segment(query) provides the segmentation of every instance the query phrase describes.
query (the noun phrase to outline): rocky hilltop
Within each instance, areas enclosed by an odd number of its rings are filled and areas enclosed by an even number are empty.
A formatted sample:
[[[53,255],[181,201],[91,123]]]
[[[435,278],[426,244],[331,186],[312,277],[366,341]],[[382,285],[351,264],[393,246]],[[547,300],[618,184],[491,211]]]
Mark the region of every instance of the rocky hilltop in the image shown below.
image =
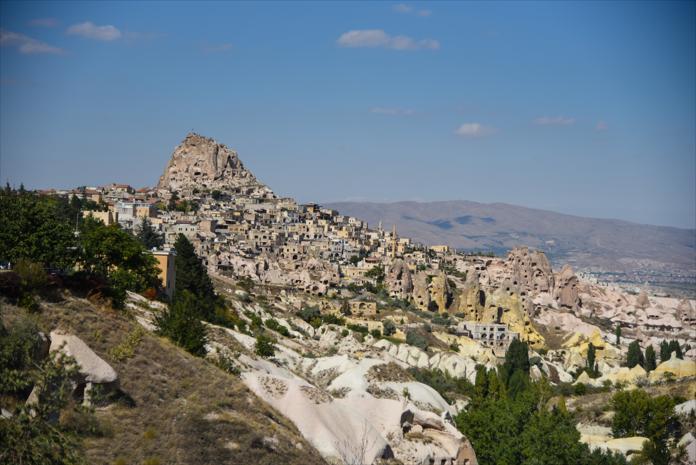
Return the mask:
[[[224,190],[244,195],[266,198],[273,198],[274,194],[268,187],[258,181],[254,175],[244,167],[236,152],[210,138],[205,137],[195,133],[189,133],[179,146],[174,151],[166,168],[157,185],[157,190],[170,192],[183,191],[190,192],[196,189]]]

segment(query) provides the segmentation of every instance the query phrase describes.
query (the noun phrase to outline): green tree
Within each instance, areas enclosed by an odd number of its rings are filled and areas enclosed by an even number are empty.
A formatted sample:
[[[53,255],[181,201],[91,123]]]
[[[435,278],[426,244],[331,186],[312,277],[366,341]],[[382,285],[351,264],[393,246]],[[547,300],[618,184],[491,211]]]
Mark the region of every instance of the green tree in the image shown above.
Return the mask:
[[[528,347],[527,343],[514,339],[509,346],[505,355],[505,360],[500,370],[500,375],[509,391],[509,382],[515,371],[523,371],[524,376],[528,377],[530,369],[530,365],[528,353]]]
[[[669,343],[665,340],[663,340],[660,345],[660,360],[663,362],[669,360],[670,356],[670,350]]]
[[[177,206],[177,203],[179,199],[177,192],[172,192],[172,195],[171,195],[167,205],[167,210],[172,211],[176,210]]]
[[[647,372],[654,370],[656,367],[656,354],[654,348],[651,343],[646,349],[645,352],[645,365],[644,367]]]
[[[69,269],[74,265],[77,258],[77,240],[74,234],[76,216],[65,199],[37,195],[33,192],[5,190],[0,193],[0,260],[13,263],[23,258],[40,263],[46,267],[57,267],[63,269]]]
[[[645,361],[644,356],[638,341],[634,341],[629,344],[628,348],[627,361],[627,365],[630,369],[637,365],[644,366]]]
[[[530,384],[528,375],[523,371],[519,369],[513,371],[511,376],[509,377],[507,385],[507,392],[510,397],[514,399],[524,392],[528,389]]]
[[[188,239],[181,233],[175,243],[176,256],[175,261],[175,269],[176,273],[175,284],[175,293],[174,300],[178,299],[178,294],[184,291],[190,292],[199,300],[200,304],[201,318],[209,321],[215,319],[215,309],[218,299],[215,293],[213,284],[201,259],[196,255],[194,247]]]
[[[486,367],[482,365],[476,365],[476,372],[474,388],[474,401],[481,402],[487,397],[488,393],[488,379]]]
[[[155,323],[157,327],[157,333],[170,339],[175,343],[194,355],[201,356],[205,355],[206,351],[205,346],[207,340],[205,327],[201,321],[201,313],[200,302],[196,296],[187,290],[184,290],[178,293],[178,298],[169,306],[167,310],[156,316]]]
[[[583,445],[579,442],[580,434],[576,428],[571,415],[559,409],[555,408],[550,412],[542,410],[531,416],[529,423],[523,427],[519,440],[521,449],[522,463],[538,465],[579,464],[579,459],[584,453]]]
[[[595,367],[596,365],[596,351],[594,345],[591,343],[589,343],[586,364],[586,371],[590,377],[597,377],[598,375]]]
[[[669,349],[669,357],[671,357],[672,353],[676,353],[676,357],[680,359],[683,359],[683,355],[680,344],[677,340],[671,340],[668,345]]]
[[[642,389],[637,389],[630,391],[620,391],[613,396],[611,405],[615,413],[612,422],[612,432],[615,437],[645,436],[653,443],[647,447],[646,452],[651,462],[655,465],[667,465],[669,461],[669,450],[667,445],[668,437],[679,427],[674,411],[674,400],[667,395],[652,397]]]
[[[365,277],[375,279],[375,280],[379,285],[383,282],[385,275],[384,271],[382,267],[378,265],[375,265],[375,266],[365,273]]]
[[[141,223],[136,236],[146,249],[150,250],[154,248],[159,248],[164,244],[164,240],[163,236],[156,231],[152,225],[151,221],[146,217],[144,217]]]
[[[383,323],[383,332],[384,336],[391,336],[396,333],[396,326],[392,320],[390,319],[386,319]]]
[[[621,339],[621,331],[622,333],[621,327],[619,323],[617,323],[615,330],[616,344],[617,346],[620,345]]]
[[[111,286],[111,293],[115,306],[122,306],[126,291],[142,292],[149,288],[157,288],[160,284],[155,258],[145,250],[143,246],[138,240],[115,225],[106,226],[101,221],[88,217],[83,222],[80,230],[81,252],[80,259],[83,270],[95,276],[105,279]]]

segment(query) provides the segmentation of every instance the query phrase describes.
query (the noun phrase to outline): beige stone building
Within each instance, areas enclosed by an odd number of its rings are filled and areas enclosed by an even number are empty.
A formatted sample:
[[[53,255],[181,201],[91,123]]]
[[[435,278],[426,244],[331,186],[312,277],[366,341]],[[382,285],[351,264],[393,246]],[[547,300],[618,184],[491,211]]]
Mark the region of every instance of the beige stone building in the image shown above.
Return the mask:
[[[157,261],[157,267],[159,271],[159,277],[166,294],[168,297],[172,298],[175,290],[176,275],[175,268],[175,253],[171,250],[166,250],[164,251],[152,251],[153,255]]]

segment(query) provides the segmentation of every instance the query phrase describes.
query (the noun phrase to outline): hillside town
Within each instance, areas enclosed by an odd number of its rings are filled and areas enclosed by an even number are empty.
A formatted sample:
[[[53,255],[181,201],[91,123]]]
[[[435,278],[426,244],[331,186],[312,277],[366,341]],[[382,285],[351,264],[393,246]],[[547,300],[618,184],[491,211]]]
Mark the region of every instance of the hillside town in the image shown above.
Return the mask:
[[[176,295],[176,243],[186,238],[239,320],[231,328],[208,324],[207,356],[240,377],[252,392],[288,417],[322,457],[344,463],[376,463],[433,464],[476,464],[476,451],[452,421],[472,399],[458,394],[445,399],[418,377],[426,373],[479,385],[482,373],[499,371],[502,363],[509,364],[509,352],[523,343],[530,379],[580,393],[589,388],[601,393],[630,386],[659,386],[675,381],[690,393],[696,373],[696,308],[694,300],[627,291],[575,273],[569,265],[554,271],[544,253],[524,247],[513,248],[503,257],[490,254],[467,254],[443,245],[422,245],[400,235],[394,225],[372,225],[316,204],[299,204],[290,198],[280,198],[246,169],[235,152],[212,139],[191,133],[178,145],[156,187],[139,189],[123,184],[41,192],[46,195],[80,200],[80,214],[137,234],[146,228],[162,240],[148,252],[155,256],[163,291],[169,300]],[[593,450],[607,451],[627,457],[640,451],[645,437],[613,437],[605,418],[584,418],[577,426],[581,442]],[[157,314],[166,310],[165,305],[130,292],[127,305],[146,329],[157,331]],[[660,365],[626,363],[626,354],[638,347],[663,347],[669,339],[671,345],[663,351]],[[267,354],[263,348],[265,333],[274,334]],[[350,460],[359,449],[359,462]],[[583,410],[569,402],[568,409]]]

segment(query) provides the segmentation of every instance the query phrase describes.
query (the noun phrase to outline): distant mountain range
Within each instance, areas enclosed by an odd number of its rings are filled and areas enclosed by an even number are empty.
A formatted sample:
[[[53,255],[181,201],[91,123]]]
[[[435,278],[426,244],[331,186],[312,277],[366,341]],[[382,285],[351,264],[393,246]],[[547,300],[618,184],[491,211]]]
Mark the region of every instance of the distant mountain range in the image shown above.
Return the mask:
[[[516,245],[524,245],[543,250],[555,264],[569,263],[576,268],[592,271],[630,273],[638,271],[647,272],[696,274],[696,230],[638,224],[619,220],[588,218],[500,203],[485,204],[468,201],[410,202],[390,203],[348,202],[330,203],[326,206],[367,221],[375,228],[380,220],[388,230],[396,223],[399,234],[429,245],[444,244],[463,250],[503,253]]]

